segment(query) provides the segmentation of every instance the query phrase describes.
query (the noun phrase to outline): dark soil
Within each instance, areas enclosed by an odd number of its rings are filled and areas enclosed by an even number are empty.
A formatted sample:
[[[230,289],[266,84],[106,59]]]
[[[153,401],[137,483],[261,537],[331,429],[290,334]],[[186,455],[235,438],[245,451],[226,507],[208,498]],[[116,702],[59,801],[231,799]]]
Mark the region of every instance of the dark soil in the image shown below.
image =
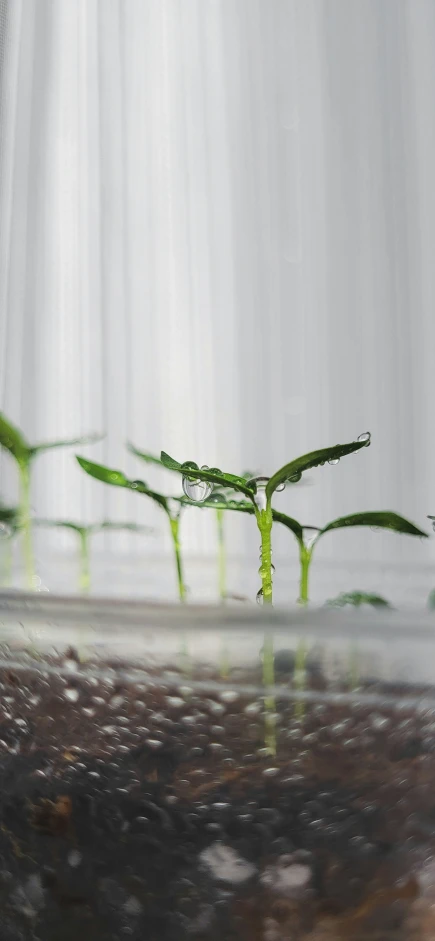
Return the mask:
[[[60,671],[49,672],[46,665],[0,674],[0,941],[186,941],[427,941],[435,938],[435,705],[397,710],[379,689],[379,703],[369,706],[357,692],[350,704],[325,700],[319,671],[312,670],[310,684],[319,697],[297,718],[291,698],[276,703],[277,756],[264,750],[264,706],[260,698],[239,695],[230,680],[225,691],[198,695],[188,679],[164,688],[158,681],[120,683],[115,669],[99,680],[78,667],[72,654]]]

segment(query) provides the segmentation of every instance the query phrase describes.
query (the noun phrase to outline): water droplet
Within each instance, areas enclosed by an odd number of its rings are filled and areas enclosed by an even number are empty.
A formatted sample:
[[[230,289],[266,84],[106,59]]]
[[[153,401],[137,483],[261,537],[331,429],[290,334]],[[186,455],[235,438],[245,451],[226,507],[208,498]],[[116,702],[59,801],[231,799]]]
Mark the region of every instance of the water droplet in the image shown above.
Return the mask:
[[[299,471],[289,477],[288,480],[289,483],[296,483],[300,481],[302,477],[302,472]]]
[[[139,489],[143,487],[146,488],[146,483],[142,480],[136,480],[130,483],[131,490],[132,489]]]
[[[339,463],[340,459],[341,458],[333,458],[327,461],[331,465],[336,465]]]
[[[280,492],[284,491],[286,486],[286,482],[284,481],[275,488],[275,492]]]
[[[199,468],[197,463],[193,461],[186,461],[181,465],[181,469],[184,470],[191,469],[198,470]]]
[[[262,476],[258,476],[247,481],[247,486],[253,489],[257,488],[254,498],[257,508],[261,511],[266,509],[267,499],[265,489],[270,477]]]
[[[357,439],[359,441],[365,441],[366,445],[364,446],[369,446],[371,442],[371,434],[370,432],[366,432],[361,434],[360,434]]]
[[[187,476],[183,476],[182,483],[183,490],[186,496],[193,501],[198,503],[202,503],[209,497],[212,492],[213,487],[209,482],[198,480],[193,480]]]
[[[228,503],[227,502],[226,495],[220,492],[215,492],[210,495],[209,499],[209,503],[224,504]],[[232,504],[236,501],[231,501]]]
[[[432,528],[435,532],[435,517],[430,515],[429,515],[426,517],[432,521]]]
[[[257,591],[256,600],[257,604],[262,605],[264,602],[263,592],[263,588],[260,588],[258,592]]]
[[[303,540],[305,548],[310,549],[314,544],[320,531],[318,527],[307,526],[303,528]]]

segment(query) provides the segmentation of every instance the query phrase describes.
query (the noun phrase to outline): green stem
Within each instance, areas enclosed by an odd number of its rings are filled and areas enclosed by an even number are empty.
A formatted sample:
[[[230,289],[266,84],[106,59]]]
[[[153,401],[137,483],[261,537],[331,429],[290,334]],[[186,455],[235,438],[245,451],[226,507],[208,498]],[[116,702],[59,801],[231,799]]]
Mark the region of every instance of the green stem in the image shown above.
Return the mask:
[[[299,604],[306,606],[309,601],[309,571],[312,555],[312,548],[307,548],[301,541],[300,546],[300,581]],[[306,669],[306,649],[304,640],[300,640],[297,649],[296,654],[294,680],[295,690],[301,692],[305,689]],[[295,717],[299,719],[303,719],[305,712],[305,707],[303,702],[297,700],[295,704]]]
[[[273,519],[271,507],[268,503],[265,509],[256,511],[257,524],[261,535],[261,564],[259,572],[261,576],[263,604],[272,605],[272,555],[271,536]],[[276,727],[275,712],[276,706],[274,696],[265,696],[265,745],[274,756],[276,753]],[[275,686],[274,643],[272,634],[268,633],[265,637],[263,648],[263,684],[266,689]]]
[[[309,600],[309,571],[312,555],[312,550],[307,548],[300,542],[300,586],[299,603],[302,605],[307,605]]]
[[[20,523],[22,534],[22,545],[24,565],[27,587],[34,590],[36,577],[32,538],[31,513],[30,500],[30,472],[29,463],[20,463],[19,468],[20,490],[20,503],[19,507]]]
[[[224,528],[224,509],[218,508],[216,512],[218,539],[218,574],[219,596],[222,602],[226,600],[226,554]]]
[[[179,517],[173,517],[169,516],[170,525],[174,551],[176,564],[178,590],[180,602],[186,602],[186,587],[184,582],[182,561],[181,554],[181,547],[179,539],[179,524],[180,522]]]
[[[80,564],[79,585],[79,589],[81,593],[85,594],[89,593],[91,585],[90,566],[89,539],[89,533],[87,529],[82,529],[79,534],[80,538]]]

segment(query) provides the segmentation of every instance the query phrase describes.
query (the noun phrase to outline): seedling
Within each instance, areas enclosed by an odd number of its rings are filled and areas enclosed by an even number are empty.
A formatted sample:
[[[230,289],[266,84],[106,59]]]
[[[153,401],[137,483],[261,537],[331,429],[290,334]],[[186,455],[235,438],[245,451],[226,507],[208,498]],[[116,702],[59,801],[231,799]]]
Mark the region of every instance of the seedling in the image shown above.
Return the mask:
[[[227,598],[227,576],[226,571],[227,567],[224,525],[224,511],[220,506],[216,506],[217,539],[218,549],[218,591],[220,599],[223,603]],[[168,468],[163,462],[161,458],[151,453],[137,448],[131,442],[127,442],[127,449],[134,455],[149,464],[174,471],[174,468]],[[220,493],[213,493],[212,496],[218,503],[221,497],[224,502],[231,491],[224,490]],[[242,476],[246,481],[255,475],[249,472],[245,472]],[[188,491],[188,498],[190,494]]]
[[[75,457],[82,468],[88,475],[109,485],[122,487],[142,494],[153,500],[165,513],[169,522],[176,566],[179,600],[185,602],[187,593],[184,578],[179,535],[180,519],[183,506],[183,498],[165,496],[152,489],[142,480],[130,480],[120,471],[114,470],[102,465],[91,462],[80,456]]]
[[[380,595],[358,591],[352,591],[354,592],[341,593],[335,598],[327,601],[327,605],[334,607],[340,607],[349,606],[359,607],[363,605],[368,605],[377,608],[391,608],[391,604]]]
[[[267,605],[272,605],[272,544],[271,537],[273,521],[272,499],[275,492],[283,490],[288,483],[298,483],[304,471],[326,463],[336,464],[341,458],[370,444],[370,435],[367,431],[357,441],[314,451],[295,459],[282,467],[270,477],[258,476],[247,481],[241,476],[222,472],[219,468],[210,468],[204,464],[200,469],[194,461],[180,463],[164,452],[160,453],[162,462],[169,469],[180,472],[183,479],[183,489],[186,495],[192,502],[200,504],[210,498],[214,487],[224,492],[228,491],[243,495],[251,503],[261,537],[261,562],[259,572],[261,579],[261,586],[256,599]],[[273,639],[270,632],[265,637],[263,652],[263,681],[266,688],[274,687],[274,666]],[[272,718],[276,704],[270,695],[265,701],[266,713],[266,742],[271,751],[275,751],[275,730]],[[238,509],[238,500],[228,500],[226,508]]]
[[[78,536],[79,542],[78,556],[79,558],[79,568],[78,587],[80,592],[84,594],[89,593],[91,586],[90,555],[90,541],[92,536],[103,531],[126,531],[138,533],[149,533],[153,531],[148,527],[128,522],[127,523],[107,521],[87,525],[83,525],[67,520],[60,520],[38,519],[34,519],[34,524],[39,526],[53,528],[63,528],[72,531]]]
[[[22,537],[23,558],[27,584],[28,588],[33,588],[35,583],[35,569],[32,536],[31,505],[30,500],[31,478],[31,467],[36,456],[48,450],[80,444],[88,444],[93,443],[101,439],[100,435],[93,434],[72,439],[40,443],[33,445],[29,444],[20,430],[7,420],[4,414],[0,411],[0,446],[7,450],[16,462],[19,476],[20,494],[18,511],[19,515],[19,527]]]

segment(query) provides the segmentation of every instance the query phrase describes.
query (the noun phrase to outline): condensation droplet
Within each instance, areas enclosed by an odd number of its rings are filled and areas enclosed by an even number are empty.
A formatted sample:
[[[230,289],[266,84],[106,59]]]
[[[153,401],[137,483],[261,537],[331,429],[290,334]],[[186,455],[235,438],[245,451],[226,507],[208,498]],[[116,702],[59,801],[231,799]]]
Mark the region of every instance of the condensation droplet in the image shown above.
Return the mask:
[[[200,480],[193,480],[187,476],[183,476],[182,483],[183,490],[186,496],[191,500],[198,503],[202,503],[209,497],[212,492],[213,487],[211,483]]]
[[[369,446],[371,442],[371,434],[370,432],[367,432],[360,434],[357,439],[357,441],[362,441],[367,442],[365,446]]]
[[[333,458],[329,460],[328,459],[328,464],[332,465],[336,465],[339,463],[340,459],[341,458]]]
[[[262,605],[264,602],[263,588],[260,588],[258,592],[257,591],[256,600],[257,604]]]

